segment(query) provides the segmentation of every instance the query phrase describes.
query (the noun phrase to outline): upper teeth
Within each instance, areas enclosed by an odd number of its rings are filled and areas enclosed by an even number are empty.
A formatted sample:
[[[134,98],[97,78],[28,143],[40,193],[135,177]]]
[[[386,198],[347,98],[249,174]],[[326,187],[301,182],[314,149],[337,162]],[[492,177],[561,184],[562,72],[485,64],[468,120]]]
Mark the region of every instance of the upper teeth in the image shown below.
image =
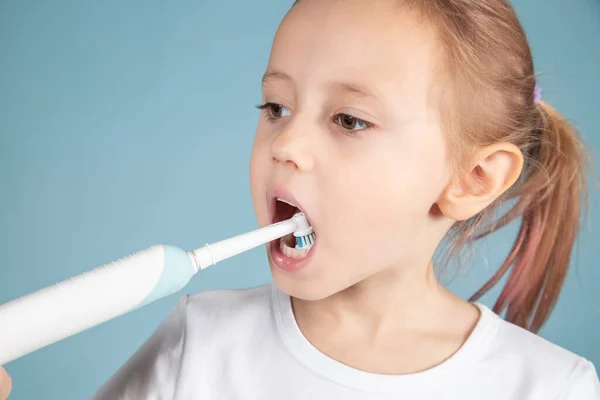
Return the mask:
[[[281,198],[277,198],[277,200],[287,204],[293,207],[299,208],[294,204],[292,203],[291,202]]]

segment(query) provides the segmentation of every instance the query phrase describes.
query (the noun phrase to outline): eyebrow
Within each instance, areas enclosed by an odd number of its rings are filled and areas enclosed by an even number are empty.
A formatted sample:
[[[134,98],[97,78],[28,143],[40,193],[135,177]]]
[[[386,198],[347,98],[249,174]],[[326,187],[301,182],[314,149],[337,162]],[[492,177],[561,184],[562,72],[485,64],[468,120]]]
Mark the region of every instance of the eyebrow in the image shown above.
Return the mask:
[[[262,82],[263,85],[268,84],[273,81],[276,80],[284,80],[292,82],[293,80],[290,76],[283,72],[270,69],[263,75]]]
[[[344,92],[356,95],[359,97],[367,99],[381,101],[380,97],[366,87],[356,83],[340,81],[333,81],[328,83],[328,86],[335,91]],[[283,72],[274,69],[270,69],[263,75],[262,82],[263,85],[267,85],[277,80],[281,80],[290,82],[294,82],[291,76]]]
[[[379,96],[375,95],[372,91],[365,87],[359,84],[348,82],[342,82],[336,81],[331,83],[331,87],[341,92],[345,92],[356,95],[360,97],[368,99],[379,100]]]

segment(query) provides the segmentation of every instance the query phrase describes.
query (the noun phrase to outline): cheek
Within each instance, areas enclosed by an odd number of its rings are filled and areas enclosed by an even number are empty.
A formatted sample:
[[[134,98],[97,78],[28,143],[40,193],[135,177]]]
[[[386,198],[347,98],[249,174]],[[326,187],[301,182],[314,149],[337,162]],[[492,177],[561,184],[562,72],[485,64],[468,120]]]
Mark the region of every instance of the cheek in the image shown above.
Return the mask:
[[[257,134],[250,157],[250,183],[251,195],[255,212],[260,226],[268,225],[268,214],[266,202],[266,190],[269,177],[269,148],[267,143]]]
[[[444,144],[431,140],[409,143],[380,146],[369,150],[362,156],[342,168],[330,185],[328,198],[334,200],[328,204],[330,216],[328,226],[334,227],[335,236],[331,237],[333,247],[338,254],[342,254],[357,261],[362,258],[361,262],[380,260],[385,263],[385,257],[395,257],[401,252],[410,250],[410,245],[425,227],[429,219],[429,212],[445,185],[446,175]]]

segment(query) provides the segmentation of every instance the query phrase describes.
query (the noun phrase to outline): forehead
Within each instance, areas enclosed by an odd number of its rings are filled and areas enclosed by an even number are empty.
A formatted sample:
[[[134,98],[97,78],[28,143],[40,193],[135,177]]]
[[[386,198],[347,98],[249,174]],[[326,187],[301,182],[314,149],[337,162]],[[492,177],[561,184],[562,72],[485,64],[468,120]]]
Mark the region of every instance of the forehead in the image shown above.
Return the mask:
[[[397,1],[389,0],[302,0],[293,7],[284,19],[277,32],[272,49],[269,68],[283,72],[292,77],[297,84],[317,84],[337,80],[354,83],[358,86],[371,86],[375,91],[384,92],[396,91],[408,88],[419,89],[429,84],[434,65],[436,41],[433,33],[417,14],[405,8],[400,8]]]

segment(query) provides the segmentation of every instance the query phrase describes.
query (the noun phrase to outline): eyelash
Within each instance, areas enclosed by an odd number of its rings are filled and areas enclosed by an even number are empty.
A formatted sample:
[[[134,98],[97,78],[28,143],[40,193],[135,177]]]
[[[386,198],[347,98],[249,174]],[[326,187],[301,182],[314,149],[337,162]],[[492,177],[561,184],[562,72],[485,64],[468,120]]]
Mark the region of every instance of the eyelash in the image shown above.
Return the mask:
[[[357,135],[358,133],[366,131],[374,127],[373,123],[369,122],[345,113],[341,113],[334,115],[332,122],[339,126],[345,131],[349,134],[353,135]],[[266,103],[256,106],[256,108],[260,109],[263,113],[269,122],[275,122],[282,117],[276,117],[272,115],[273,107],[285,107],[279,104],[270,102],[266,102]],[[343,116],[347,116],[353,118],[356,122],[360,124],[365,125],[365,128],[356,130],[344,128],[339,121]]]
[[[272,116],[272,108],[275,106],[284,107],[280,105],[275,103],[270,102],[266,102],[265,104],[255,106],[265,115],[265,116],[269,122],[273,122],[280,118]]]

